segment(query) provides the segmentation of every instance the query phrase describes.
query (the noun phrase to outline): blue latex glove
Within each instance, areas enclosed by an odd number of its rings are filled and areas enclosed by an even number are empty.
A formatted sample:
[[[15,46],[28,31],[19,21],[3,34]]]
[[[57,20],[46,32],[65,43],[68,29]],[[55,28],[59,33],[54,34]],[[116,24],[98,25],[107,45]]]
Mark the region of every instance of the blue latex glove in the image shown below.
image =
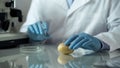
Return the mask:
[[[40,22],[36,22],[36,23],[29,26],[28,29],[28,35],[31,40],[36,41],[42,41],[48,39],[49,35],[48,34],[48,26],[46,22],[38,21]]]
[[[69,46],[69,48],[73,50],[79,48],[80,47],[86,49],[97,51],[99,51],[101,48],[101,41],[94,37],[88,34],[84,33],[80,33],[79,35],[75,35],[67,39],[64,43],[64,44]]]

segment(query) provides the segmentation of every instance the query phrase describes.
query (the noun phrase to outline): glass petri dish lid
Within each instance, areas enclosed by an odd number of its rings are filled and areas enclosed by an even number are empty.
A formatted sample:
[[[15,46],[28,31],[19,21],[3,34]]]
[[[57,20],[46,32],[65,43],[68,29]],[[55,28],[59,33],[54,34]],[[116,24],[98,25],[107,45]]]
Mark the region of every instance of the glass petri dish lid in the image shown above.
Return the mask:
[[[21,44],[20,47],[20,52],[25,53],[31,53],[40,52],[44,50],[44,48],[43,44],[35,43],[33,44]]]

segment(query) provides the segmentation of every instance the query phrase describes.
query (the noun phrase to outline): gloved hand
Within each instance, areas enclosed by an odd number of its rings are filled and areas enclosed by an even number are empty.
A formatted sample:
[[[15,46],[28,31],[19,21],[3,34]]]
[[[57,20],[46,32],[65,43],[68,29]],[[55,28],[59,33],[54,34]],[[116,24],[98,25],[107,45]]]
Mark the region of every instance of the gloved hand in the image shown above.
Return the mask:
[[[69,46],[69,48],[73,50],[79,48],[80,47],[86,49],[97,51],[99,51],[100,50],[102,45],[101,46],[101,41],[98,39],[88,34],[84,33],[80,33],[79,35],[75,35],[67,39],[64,43],[64,44]]]
[[[48,24],[46,22],[38,21],[40,22],[36,22],[36,23],[29,26],[28,29],[28,35],[31,40],[36,41],[41,41],[45,40],[49,38],[48,31]]]

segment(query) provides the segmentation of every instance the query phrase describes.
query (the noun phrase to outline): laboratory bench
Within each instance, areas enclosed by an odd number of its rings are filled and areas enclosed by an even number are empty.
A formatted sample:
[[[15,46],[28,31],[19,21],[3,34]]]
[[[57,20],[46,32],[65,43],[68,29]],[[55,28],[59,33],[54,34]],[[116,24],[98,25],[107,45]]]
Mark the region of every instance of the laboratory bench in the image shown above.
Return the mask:
[[[0,49],[0,68],[110,68],[106,65],[106,61],[110,66],[110,63],[107,62],[114,58],[117,57],[119,58],[120,51],[119,49],[112,52],[106,52],[108,51],[93,53],[87,54],[80,52],[73,52],[73,54],[68,55],[64,55],[58,52],[57,49],[58,46],[56,45],[51,45],[53,44],[47,45],[49,44],[44,45],[46,44],[36,43],[30,43],[32,44],[28,43],[30,44],[23,44],[18,47],[11,48],[7,49]],[[117,68],[116,66],[115,68]]]

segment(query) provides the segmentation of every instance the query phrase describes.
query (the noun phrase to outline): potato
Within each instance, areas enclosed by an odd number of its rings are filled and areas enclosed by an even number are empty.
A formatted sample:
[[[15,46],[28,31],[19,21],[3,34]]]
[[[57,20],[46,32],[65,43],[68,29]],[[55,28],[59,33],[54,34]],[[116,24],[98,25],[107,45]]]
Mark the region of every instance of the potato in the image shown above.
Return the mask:
[[[63,54],[67,55],[72,53],[74,51],[72,50],[71,50],[67,47],[69,46],[64,45],[64,43],[60,43],[58,46],[58,51]]]

